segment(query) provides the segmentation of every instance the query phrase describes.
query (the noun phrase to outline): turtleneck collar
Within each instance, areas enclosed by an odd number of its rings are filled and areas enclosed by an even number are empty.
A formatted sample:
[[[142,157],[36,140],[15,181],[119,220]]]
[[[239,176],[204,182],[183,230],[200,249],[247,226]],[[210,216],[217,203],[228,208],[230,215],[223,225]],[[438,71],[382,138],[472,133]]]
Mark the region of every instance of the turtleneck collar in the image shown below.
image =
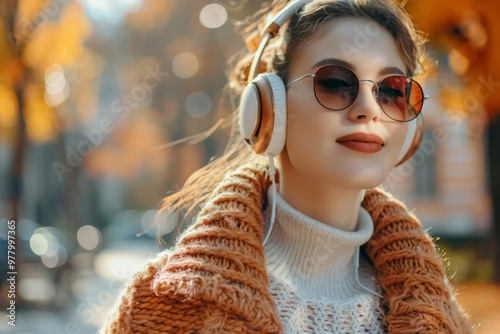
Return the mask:
[[[356,231],[348,232],[335,228],[315,220],[303,214],[292,207],[276,192],[276,219],[269,238],[265,246],[266,270],[275,277],[295,287],[297,291],[307,297],[335,299],[345,299],[354,294],[365,293],[355,281],[354,254],[358,247],[367,242],[373,234],[373,222],[370,215],[364,208],[360,206]],[[265,224],[263,235],[267,235],[270,220],[273,194],[271,185],[267,191],[268,204],[263,213]]]

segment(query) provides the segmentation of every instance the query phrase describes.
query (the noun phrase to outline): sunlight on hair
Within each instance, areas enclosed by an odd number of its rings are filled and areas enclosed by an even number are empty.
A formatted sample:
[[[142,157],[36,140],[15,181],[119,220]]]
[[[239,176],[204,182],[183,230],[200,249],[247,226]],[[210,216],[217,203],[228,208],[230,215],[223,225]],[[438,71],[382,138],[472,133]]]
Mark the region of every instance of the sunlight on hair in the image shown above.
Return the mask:
[[[231,123],[224,119],[219,119],[216,124],[209,129],[205,131],[198,134],[186,137],[167,143],[151,148],[152,151],[163,149],[174,146],[184,143],[191,145],[196,144],[204,140],[213,134],[219,127],[223,127],[230,126]],[[224,124],[225,120],[227,122]]]

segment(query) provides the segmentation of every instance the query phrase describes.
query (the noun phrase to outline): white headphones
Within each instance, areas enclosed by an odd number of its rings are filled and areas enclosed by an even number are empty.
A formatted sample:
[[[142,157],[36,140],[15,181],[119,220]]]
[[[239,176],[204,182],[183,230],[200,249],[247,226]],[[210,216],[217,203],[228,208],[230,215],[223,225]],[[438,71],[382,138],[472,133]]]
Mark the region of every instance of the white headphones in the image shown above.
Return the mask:
[[[250,68],[249,77],[249,82],[242,94],[239,109],[239,126],[242,137],[247,144],[255,153],[267,156],[276,156],[283,150],[285,144],[287,119],[286,106],[286,90],[285,85],[280,77],[274,73],[257,73],[264,50],[271,38],[275,37],[283,24],[298,10],[313,0],[295,0],[288,4],[276,15],[271,19],[261,33],[248,44],[255,52],[255,46],[260,43]],[[398,166],[407,160],[418,150],[423,134],[423,118],[420,113],[415,119],[409,122],[407,134],[398,158]]]

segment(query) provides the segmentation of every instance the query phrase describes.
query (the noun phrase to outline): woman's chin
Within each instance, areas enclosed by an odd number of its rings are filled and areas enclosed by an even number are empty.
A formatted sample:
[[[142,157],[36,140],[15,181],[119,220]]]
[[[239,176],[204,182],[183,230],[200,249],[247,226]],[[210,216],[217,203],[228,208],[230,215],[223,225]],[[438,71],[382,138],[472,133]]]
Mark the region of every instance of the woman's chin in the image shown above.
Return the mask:
[[[365,171],[361,172],[354,172],[346,174],[345,177],[338,178],[339,183],[343,184],[345,186],[354,188],[367,189],[375,188],[376,187],[383,183],[383,182],[387,176],[380,171]]]

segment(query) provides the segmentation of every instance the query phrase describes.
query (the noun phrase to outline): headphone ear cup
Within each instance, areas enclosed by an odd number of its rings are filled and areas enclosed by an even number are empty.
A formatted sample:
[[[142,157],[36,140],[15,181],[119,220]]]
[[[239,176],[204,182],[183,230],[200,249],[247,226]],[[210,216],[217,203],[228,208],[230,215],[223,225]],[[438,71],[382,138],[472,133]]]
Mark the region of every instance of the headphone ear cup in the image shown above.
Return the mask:
[[[423,117],[420,113],[415,120],[409,122],[407,135],[404,142],[398,158],[398,162],[396,165],[396,167],[401,165],[414,155],[418,149],[421,143],[423,136],[423,129],[424,131],[423,122]]]
[[[255,153],[265,155],[278,155],[283,149],[285,144],[286,134],[286,90],[283,82],[280,77],[273,73],[264,73],[258,75],[245,89],[242,95],[239,110],[239,123],[240,131],[245,141]]]
[[[272,90],[274,124],[269,145],[264,154],[274,156],[280,154],[285,145],[286,137],[287,120],[286,95],[286,89],[285,85],[280,77],[273,73],[267,73],[263,75],[268,81]]]

